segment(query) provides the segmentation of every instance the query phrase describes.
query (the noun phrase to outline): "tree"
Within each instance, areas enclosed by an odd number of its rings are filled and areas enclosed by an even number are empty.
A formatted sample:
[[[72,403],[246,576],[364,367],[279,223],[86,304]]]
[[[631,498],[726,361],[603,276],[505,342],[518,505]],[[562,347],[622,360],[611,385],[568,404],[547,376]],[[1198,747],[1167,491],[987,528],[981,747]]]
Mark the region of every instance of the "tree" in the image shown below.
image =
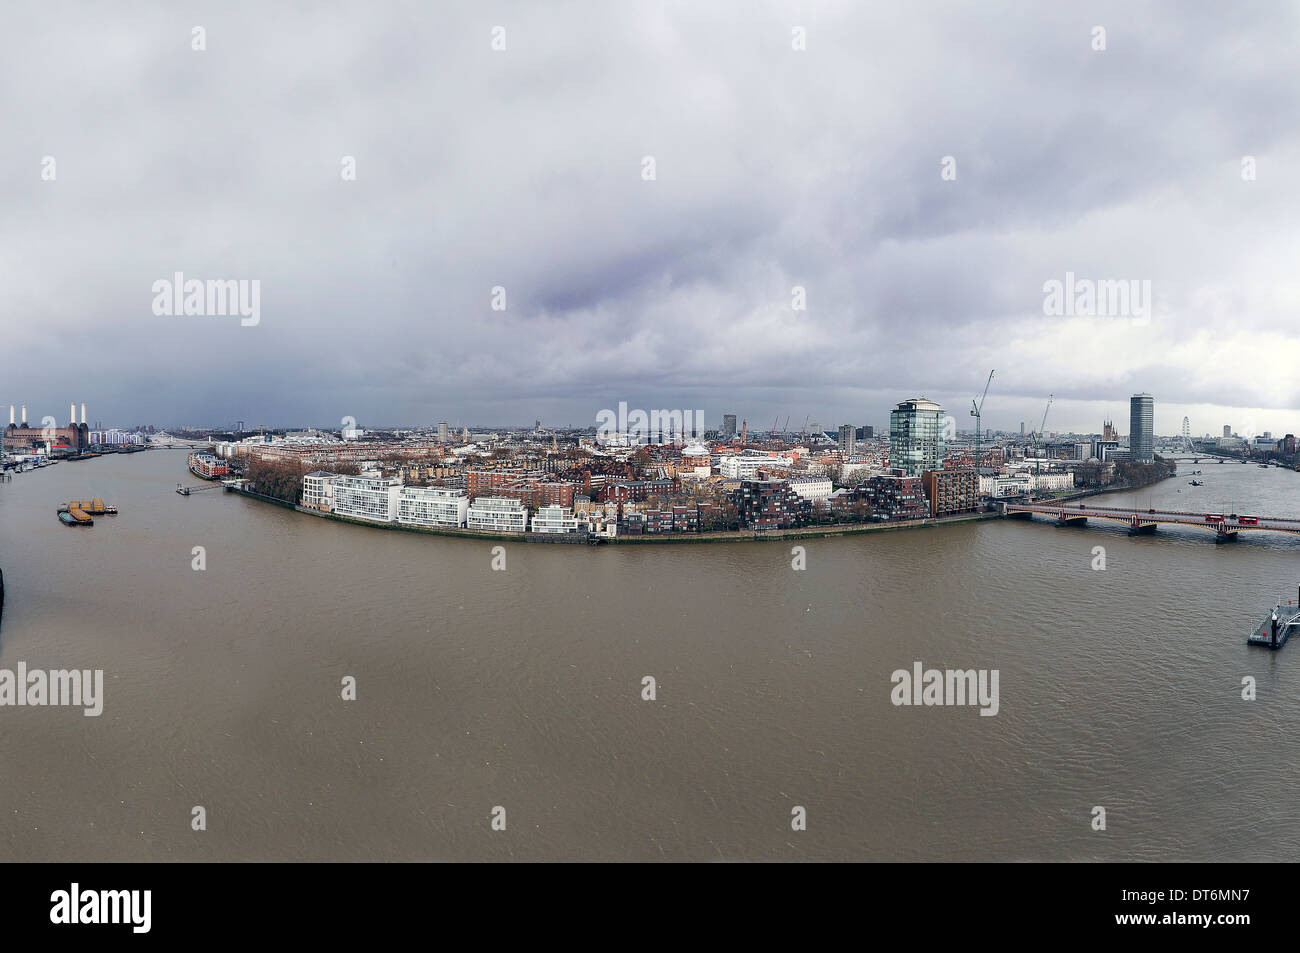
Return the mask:
[[[298,461],[270,461],[254,456],[249,461],[245,474],[254,492],[289,503],[297,504],[301,498],[302,484],[305,468]]]

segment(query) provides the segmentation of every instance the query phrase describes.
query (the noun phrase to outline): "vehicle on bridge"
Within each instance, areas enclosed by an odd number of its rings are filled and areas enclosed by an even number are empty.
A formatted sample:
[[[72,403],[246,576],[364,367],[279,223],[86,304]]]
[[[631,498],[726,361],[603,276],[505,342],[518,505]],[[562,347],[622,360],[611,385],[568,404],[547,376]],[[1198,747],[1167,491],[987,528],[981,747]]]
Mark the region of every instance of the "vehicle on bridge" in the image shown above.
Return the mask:
[[[1259,519],[1255,517],[1240,516],[1237,521],[1243,525],[1258,525]]]
[[[1224,521],[1224,516],[1221,514],[1206,514],[1204,519],[1206,523],[1216,523]]]

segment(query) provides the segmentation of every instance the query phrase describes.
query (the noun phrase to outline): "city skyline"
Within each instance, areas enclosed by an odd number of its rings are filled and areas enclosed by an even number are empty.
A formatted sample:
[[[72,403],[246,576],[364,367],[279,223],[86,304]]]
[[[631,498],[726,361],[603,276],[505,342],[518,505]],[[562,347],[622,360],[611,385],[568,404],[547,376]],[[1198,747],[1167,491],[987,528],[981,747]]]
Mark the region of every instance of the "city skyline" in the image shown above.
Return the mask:
[[[105,430],[128,429],[143,426],[153,426],[160,430],[191,427],[214,430],[235,428],[238,423],[251,430],[308,428],[332,431],[354,427],[365,430],[449,428],[449,432],[460,434],[462,430],[480,428],[520,430],[531,429],[525,418],[530,418],[544,429],[579,430],[598,429],[600,412],[595,413],[590,421],[542,421],[525,408],[512,418],[501,421],[460,421],[450,423],[434,414],[429,419],[405,420],[381,417],[373,421],[353,420],[349,423],[314,420],[259,420],[252,414],[250,421],[201,419],[190,421],[166,421],[159,419],[113,421],[92,414],[91,425]],[[1190,435],[1195,438],[1212,437],[1224,429],[1224,436],[1235,435],[1254,438],[1266,433],[1278,436],[1300,429],[1300,413],[1257,411],[1255,415],[1247,413],[1239,417],[1240,423],[1230,423],[1199,429],[1193,424]],[[1053,423],[1059,417],[1057,400],[1053,401],[1045,433],[1102,434],[1105,420],[1128,419],[1129,398],[1122,400],[1098,402],[1101,406],[1122,408],[1123,413],[1106,410],[1100,420],[1103,426],[1088,427],[1087,422],[1075,428]],[[740,433],[742,423],[748,423],[751,435],[769,432],[772,426],[745,417],[739,413],[705,411],[706,430],[725,432],[729,417],[735,417],[735,435]],[[833,433],[846,423],[858,428],[872,425],[878,434],[888,432],[889,412],[898,404],[896,399],[885,412],[883,424],[872,419],[831,420],[824,415],[811,414],[809,427],[821,424],[820,432]],[[1153,433],[1156,438],[1179,437],[1182,433],[1182,423],[1162,430],[1161,421],[1178,417],[1184,404],[1166,408],[1156,400]],[[18,408],[26,409],[28,425],[38,428],[48,411],[14,401],[12,416],[18,423],[23,415]],[[1006,425],[985,420],[983,430],[1011,434],[1037,429],[1032,420]],[[957,433],[974,433],[974,423],[951,410],[962,398],[951,404],[936,400],[953,417]],[[778,432],[800,432],[804,426],[789,414],[778,417]],[[87,422],[84,401],[78,422]],[[56,428],[65,426],[62,417],[54,415]],[[907,399],[930,399],[921,393]],[[1266,425],[1271,418],[1279,422],[1271,426]],[[985,417],[994,418],[992,412],[985,412]],[[789,417],[789,431],[784,427]]]

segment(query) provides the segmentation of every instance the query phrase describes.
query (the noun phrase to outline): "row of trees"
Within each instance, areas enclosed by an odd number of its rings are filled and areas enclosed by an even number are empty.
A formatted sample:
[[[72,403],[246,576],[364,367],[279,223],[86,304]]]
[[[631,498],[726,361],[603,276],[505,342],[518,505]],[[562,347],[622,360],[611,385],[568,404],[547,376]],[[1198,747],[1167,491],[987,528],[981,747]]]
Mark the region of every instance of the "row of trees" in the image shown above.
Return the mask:
[[[306,472],[304,467],[296,462],[263,460],[259,458],[253,458],[248,461],[244,469],[244,476],[252,491],[288,503],[296,504],[300,501],[302,488],[302,479]]]
[[[1115,480],[1127,486],[1134,487],[1145,486],[1173,476],[1176,470],[1176,462],[1157,457],[1154,463],[1141,463],[1129,461],[1116,461],[1115,466]]]

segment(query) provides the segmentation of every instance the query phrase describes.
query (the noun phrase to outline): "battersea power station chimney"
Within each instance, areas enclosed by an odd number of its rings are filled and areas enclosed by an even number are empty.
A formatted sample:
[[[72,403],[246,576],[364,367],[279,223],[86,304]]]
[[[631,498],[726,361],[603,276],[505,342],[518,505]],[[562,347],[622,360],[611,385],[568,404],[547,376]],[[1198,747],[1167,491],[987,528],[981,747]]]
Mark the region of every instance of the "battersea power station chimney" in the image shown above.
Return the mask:
[[[75,427],[76,423],[76,411],[75,402],[70,403],[70,427]]]
[[[81,424],[84,426],[86,423],[86,406],[84,402],[82,402],[81,407]]]

